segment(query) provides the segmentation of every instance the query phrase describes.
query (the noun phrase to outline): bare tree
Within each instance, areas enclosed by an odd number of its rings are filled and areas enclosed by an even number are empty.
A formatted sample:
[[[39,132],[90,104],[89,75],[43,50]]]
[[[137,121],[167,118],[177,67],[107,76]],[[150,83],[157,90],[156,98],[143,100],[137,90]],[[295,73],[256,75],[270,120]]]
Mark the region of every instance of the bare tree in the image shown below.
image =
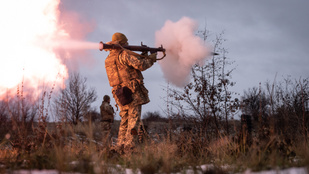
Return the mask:
[[[56,113],[57,117],[58,117],[62,120],[66,121],[71,122],[76,125],[78,122],[83,120],[91,110],[91,104],[95,101],[97,97],[95,89],[93,88],[88,89],[86,85],[86,83],[87,79],[82,77],[79,73],[72,73],[69,78],[68,83],[65,89],[61,90],[61,94],[54,102],[54,106]]]
[[[220,56],[215,56],[203,66],[194,65],[191,72],[192,81],[182,89],[171,89],[169,92],[170,97],[175,100],[170,101],[171,105],[177,108],[178,114],[196,120],[196,124],[203,133],[209,135],[214,134],[218,136],[221,129],[223,128],[222,124],[223,118],[225,121],[225,127],[226,133],[229,133],[228,121],[237,109],[238,105],[238,99],[233,97],[234,93],[228,89],[229,87],[234,85],[234,82],[230,81],[232,72],[233,72],[234,68],[228,70],[227,65],[230,65],[234,62],[229,62],[227,58],[226,59],[227,50],[222,47],[224,40],[221,34],[216,37],[214,41],[214,52],[219,52]],[[206,30],[202,32],[202,38],[206,40],[208,32]]]

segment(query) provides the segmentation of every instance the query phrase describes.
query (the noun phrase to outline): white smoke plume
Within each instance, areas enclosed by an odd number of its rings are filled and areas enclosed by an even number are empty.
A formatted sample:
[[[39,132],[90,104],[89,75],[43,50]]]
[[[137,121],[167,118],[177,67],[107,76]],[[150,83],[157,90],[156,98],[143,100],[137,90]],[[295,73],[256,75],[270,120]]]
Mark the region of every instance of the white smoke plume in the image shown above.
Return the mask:
[[[190,79],[190,73],[191,69],[194,64],[203,64],[207,58],[210,52],[209,49],[201,38],[195,35],[198,26],[197,22],[187,17],[182,17],[179,21],[175,22],[169,21],[171,20],[166,21],[164,26],[158,32],[157,30],[155,36],[156,42],[156,46],[160,46],[162,44],[166,51],[167,56],[163,60],[159,61],[162,70],[166,79],[173,84],[178,87],[183,87],[189,83]]]

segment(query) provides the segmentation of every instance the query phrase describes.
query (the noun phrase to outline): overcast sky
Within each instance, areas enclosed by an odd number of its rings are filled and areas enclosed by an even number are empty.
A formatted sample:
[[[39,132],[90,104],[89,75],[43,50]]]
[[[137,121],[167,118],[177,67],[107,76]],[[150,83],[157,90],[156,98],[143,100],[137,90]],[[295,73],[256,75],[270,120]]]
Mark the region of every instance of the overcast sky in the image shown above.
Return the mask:
[[[224,31],[225,33],[223,37],[228,40],[222,46],[228,50],[227,57],[231,60],[236,62],[232,66],[237,66],[234,72],[232,80],[236,82],[236,86],[233,90],[242,94],[244,90],[253,87],[258,87],[259,83],[263,83],[268,80],[272,82],[277,74],[277,81],[289,75],[296,79],[309,77],[309,57],[308,59],[309,51],[309,25],[308,21],[309,13],[309,0],[251,0],[247,1],[239,0],[218,0],[214,1],[206,0],[158,0],[154,1],[138,0],[86,0],[62,0],[60,7],[60,11],[73,11],[78,13],[81,21],[87,23],[94,24],[93,31],[89,33],[86,40],[96,42],[102,41],[107,42],[111,40],[111,36],[116,32],[122,32],[128,37],[130,45],[138,45],[142,42],[149,46],[154,46],[155,40],[155,32],[161,29],[167,20],[175,22],[185,16],[197,21],[199,25],[199,29],[203,30],[206,26],[213,36]],[[98,108],[105,94],[111,95],[111,88],[108,83],[107,77],[104,66],[104,61],[108,53],[94,50],[90,52],[93,58],[91,64],[79,66],[81,74],[88,78],[88,85],[96,88],[98,95],[98,99],[94,106]],[[161,111],[167,108],[162,98],[167,95],[162,89],[167,86],[161,70],[158,63],[150,69],[143,72],[146,88],[148,88],[151,102],[143,107],[143,114],[148,111]]]

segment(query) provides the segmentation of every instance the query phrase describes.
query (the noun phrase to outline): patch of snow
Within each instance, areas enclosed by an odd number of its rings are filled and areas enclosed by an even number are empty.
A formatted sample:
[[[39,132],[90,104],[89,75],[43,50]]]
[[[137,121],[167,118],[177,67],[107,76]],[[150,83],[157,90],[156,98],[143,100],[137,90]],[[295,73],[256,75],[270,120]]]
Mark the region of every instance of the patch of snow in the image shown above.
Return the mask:
[[[252,171],[248,169],[248,170],[243,173],[244,174],[308,174],[308,170],[304,167],[300,168],[292,167],[294,168],[290,168],[281,170],[272,170],[266,171],[254,172],[250,172]]]

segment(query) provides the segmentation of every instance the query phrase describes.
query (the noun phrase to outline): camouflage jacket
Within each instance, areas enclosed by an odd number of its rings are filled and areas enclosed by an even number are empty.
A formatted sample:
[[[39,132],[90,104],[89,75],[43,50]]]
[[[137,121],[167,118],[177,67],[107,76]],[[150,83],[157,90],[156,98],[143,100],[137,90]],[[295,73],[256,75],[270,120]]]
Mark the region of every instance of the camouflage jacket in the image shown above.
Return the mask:
[[[115,90],[119,87],[127,86],[133,93],[133,105],[145,104],[149,102],[148,91],[145,87],[143,81],[143,76],[141,72],[151,67],[154,63],[151,59],[143,58],[133,55],[129,52],[125,50],[111,50],[108,56],[105,61],[105,66],[110,85],[113,87],[112,93],[118,105],[122,106],[121,105],[115,96]]]
[[[114,110],[112,106],[107,102],[103,101],[100,107],[100,110],[102,121],[108,121],[113,122],[114,120]]]

